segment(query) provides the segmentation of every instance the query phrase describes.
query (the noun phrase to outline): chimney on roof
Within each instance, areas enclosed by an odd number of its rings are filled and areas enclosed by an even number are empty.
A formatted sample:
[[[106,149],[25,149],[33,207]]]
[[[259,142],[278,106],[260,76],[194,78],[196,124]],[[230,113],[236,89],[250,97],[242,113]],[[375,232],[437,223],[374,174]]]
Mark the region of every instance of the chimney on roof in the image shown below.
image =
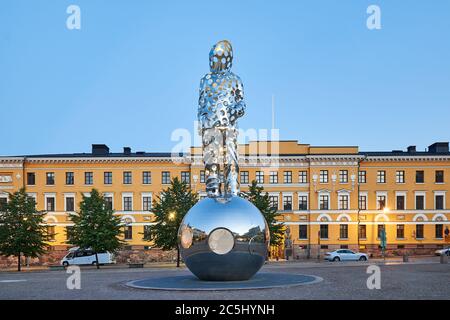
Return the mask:
[[[407,151],[409,153],[415,153],[416,151],[416,146],[408,146]]]
[[[109,154],[109,147],[107,145],[103,144],[92,144],[92,154],[97,155],[104,155]]]
[[[428,152],[433,153],[448,153],[449,151],[449,142],[437,142],[429,146],[428,151]]]
[[[131,148],[129,147],[124,147],[123,149],[123,153],[127,155],[130,155],[131,153]]]

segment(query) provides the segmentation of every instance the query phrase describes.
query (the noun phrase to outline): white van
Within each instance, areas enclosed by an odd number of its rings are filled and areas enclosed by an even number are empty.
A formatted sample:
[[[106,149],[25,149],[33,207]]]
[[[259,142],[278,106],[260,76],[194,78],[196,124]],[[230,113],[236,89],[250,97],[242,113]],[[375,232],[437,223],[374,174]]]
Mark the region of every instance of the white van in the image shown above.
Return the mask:
[[[68,253],[61,261],[61,265],[65,266],[74,265],[96,265],[96,258],[95,254],[92,250],[88,249],[82,250],[78,248],[71,248]],[[112,264],[116,263],[115,258],[113,254],[108,252],[99,252],[98,255],[98,260],[100,265],[107,264]]]

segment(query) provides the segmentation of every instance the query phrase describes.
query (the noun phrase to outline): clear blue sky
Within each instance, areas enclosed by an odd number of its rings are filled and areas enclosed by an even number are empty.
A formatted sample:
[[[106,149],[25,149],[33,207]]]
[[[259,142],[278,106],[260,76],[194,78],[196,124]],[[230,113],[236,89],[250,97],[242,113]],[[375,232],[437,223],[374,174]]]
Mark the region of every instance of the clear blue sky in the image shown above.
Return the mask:
[[[364,151],[400,149],[412,144],[421,149],[436,141],[450,141],[450,0],[368,1],[363,0],[345,1],[265,1],[259,0],[221,1],[171,1],[43,0],[39,1],[3,0],[0,5],[0,155],[78,152],[90,152],[90,143],[107,143],[113,151],[120,151],[123,146],[131,146],[133,150],[170,151],[174,144],[169,138],[175,128],[187,128],[193,132],[193,122],[196,118],[199,79],[208,71],[208,51],[217,40],[228,39],[233,43],[235,58],[233,70],[244,82],[248,113],[239,125],[245,128],[271,128],[271,96],[276,95],[276,125],[280,130],[281,139],[293,139],[314,145],[357,145]],[[67,30],[66,25],[66,7],[75,3],[81,7],[81,30]],[[381,7],[382,30],[366,29],[367,6],[374,3]]]

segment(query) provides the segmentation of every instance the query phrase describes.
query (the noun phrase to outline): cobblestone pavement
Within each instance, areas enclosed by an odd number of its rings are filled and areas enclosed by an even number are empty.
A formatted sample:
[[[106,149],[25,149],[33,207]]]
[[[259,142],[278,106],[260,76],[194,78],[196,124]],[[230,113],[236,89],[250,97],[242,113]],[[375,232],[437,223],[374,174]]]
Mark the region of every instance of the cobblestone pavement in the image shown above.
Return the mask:
[[[302,286],[281,288],[249,290],[211,291],[206,292],[196,291],[188,292],[134,289],[124,286],[127,281],[145,278],[189,274],[188,269],[160,268],[131,269],[125,268],[106,268],[98,270],[89,267],[81,269],[81,290],[67,290],[66,282],[69,276],[64,270],[52,271],[39,271],[19,273],[15,272],[0,272],[0,299],[155,299],[215,299],[219,300],[238,299],[396,299],[450,299],[450,264],[439,264],[439,258],[430,258],[404,263],[393,261],[373,261],[368,263],[352,262],[328,263],[306,262],[270,263],[264,266],[262,271],[269,272],[312,275],[324,278],[321,282]],[[366,283],[368,278],[367,267],[375,262],[379,265],[381,272],[381,289],[368,290]]]

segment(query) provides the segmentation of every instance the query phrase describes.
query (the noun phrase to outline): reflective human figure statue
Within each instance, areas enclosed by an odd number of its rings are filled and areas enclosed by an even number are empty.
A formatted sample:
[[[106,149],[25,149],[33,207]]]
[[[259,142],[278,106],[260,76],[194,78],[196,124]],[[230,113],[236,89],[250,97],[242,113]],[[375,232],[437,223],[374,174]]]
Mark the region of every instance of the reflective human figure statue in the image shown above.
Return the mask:
[[[205,165],[206,191],[209,197],[218,197],[224,195],[237,195],[239,191],[238,174],[239,176],[237,136],[238,138],[237,119],[243,116],[246,108],[243,95],[243,85],[239,77],[231,72],[233,53],[231,43],[223,39],[214,45],[209,54],[210,72],[203,77],[200,84],[198,110],[199,130],[202,137],[203,151],[203,158]],[[223,188],[221,173],[223,169]]]

